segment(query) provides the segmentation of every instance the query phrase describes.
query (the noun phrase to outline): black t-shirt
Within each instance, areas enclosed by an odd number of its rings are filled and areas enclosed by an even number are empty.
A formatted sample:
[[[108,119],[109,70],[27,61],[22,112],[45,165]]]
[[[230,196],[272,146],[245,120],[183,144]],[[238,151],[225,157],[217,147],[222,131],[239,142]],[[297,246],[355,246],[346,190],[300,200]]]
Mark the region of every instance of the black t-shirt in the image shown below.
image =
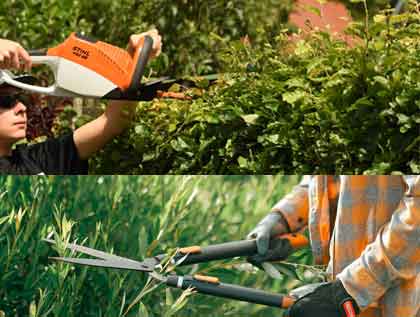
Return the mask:
[[[53,175],[76,175],[88,173],[88,162],[80,159],[73,138],[73,134],[69,134],[58,138],[52,138],[40,143],[32,145],[19,145],[13,151],[11,156],[4,157],[0,157],[0,174],[6,174],[31,175],[38,175],[42,174]]]

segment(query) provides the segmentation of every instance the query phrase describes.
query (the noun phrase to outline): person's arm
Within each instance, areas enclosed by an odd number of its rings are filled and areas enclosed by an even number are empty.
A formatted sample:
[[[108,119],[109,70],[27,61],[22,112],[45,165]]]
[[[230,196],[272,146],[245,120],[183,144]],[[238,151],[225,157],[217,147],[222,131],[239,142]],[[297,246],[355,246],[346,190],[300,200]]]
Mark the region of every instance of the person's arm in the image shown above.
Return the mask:
[[[348,293],[354,298],[361,309],[365,309],[372,303],[376,301],[390,288],[399,280],[409,280],[415,278],[420,272],[420,176],[406,177],[407,189],[400,207],[394,213],[390,221],[380,230],[375,241],[367,246],[361,256],[344,269],[337,277],[343,284]]]
[[[32,65],[31,59],[29,55],[25,49],[18,43],[8,40],[4,39],[0,39],[0,69],[8,69],[10,68],[21,69],[24,65],[26,69],[30,69]]]
[[[303,228],[308,224],[309,212],[309,184],[311,180],[311,176],[309,175],[304,176],[299,184],[293,188],[292,192],[287,195],[277,203],[275,205],[272,209],[272,212],[279,212],[286,221],[289,228],[290,232],[295,232]]]
[[[78,151],[79,155],[81,159],[87,159],[104,146],[115,137],[123,132],[129,125],[137,104],[137,102],[123,101],[110,101],[104,114],[74,131],[74,142]],[[130,54],[134,54],[135,49],[142,45],[145,36],[148,35],[153,38],[153,49],[151,57],[155,57],[159,55],[161,51],[161,37],[156,29],[151,31],[137,35],[132,35],[127,49]]]
[[[310,178],[310,176],[304,176],[299,185],[295,186],[291,193],[287,195],[272,208],[271,212],[266,215],[247,236],[248,239],[256,239],[258,251],[259,255],[264,255],[268,252],[270,237],[278,235],[297,231],[307,223],[308,219],[308,189]]]

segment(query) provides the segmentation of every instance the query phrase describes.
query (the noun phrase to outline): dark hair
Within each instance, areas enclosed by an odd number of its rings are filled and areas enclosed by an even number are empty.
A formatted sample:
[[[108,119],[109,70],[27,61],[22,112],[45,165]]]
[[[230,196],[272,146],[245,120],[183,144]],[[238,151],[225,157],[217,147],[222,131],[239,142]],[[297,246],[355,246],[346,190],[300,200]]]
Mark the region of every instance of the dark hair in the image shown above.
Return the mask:
[[[15,106],[17,102],[21,101],[23,103],[26,105],[27,105],[27,98],[25,98],[25,95],[21,92],[15,92],[17,93],[13,93],[5,95],[0,94],[0,108],[7,109],[9,109]]]

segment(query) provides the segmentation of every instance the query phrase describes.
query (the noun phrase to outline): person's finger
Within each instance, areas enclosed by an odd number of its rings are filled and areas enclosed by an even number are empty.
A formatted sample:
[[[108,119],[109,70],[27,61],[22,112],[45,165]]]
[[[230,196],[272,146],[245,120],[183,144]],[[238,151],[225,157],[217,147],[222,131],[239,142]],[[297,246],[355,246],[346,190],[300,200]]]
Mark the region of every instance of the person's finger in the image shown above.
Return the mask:
[[[30,70],[32,66],[32,60],[29,54],[24,48],[19,45],[17,49],[19,56],[24,62],[25,68],[28,70]]]
[[[153,42],[153,46],[151,55],[153,58],[158,56],[161,54],[162,50],[162,39],[160,35],[154,35],[156,36],[152,36]]]
[[[10,52],[6,50],[4,50],[2,54],[3,56],[3,62],[7,62],[5,61],[8,60],[10,57]]]
[[[20,69],[20,65],[19,56],[17,51],[11,51],[11,57],[10,59],[12,67],[18,70]]]
[[[158,37],[158,34],[156,30],[150,30],[152,31],[144,32],[139,34],[135,34],[131,35],[129,40],[130,40],[129,44],[135,47],[136,47],[142,44],[144,40],[145,37],[148,36],[152,37],[155,42]]]
[[[154,40],[154,54],[155,56],[159,56],[161,54],[162,50],[162,38],[159,34],[159,37],[158,35],[155,42]]]
[[[128,45],[127,50],[128,51],[130,55],[134,55],[136,49],[143,46],[144,40],[146,34],[144,33],[140,34],[134,34],[130,36]]]
[[[144,36],[144,35],[148,35],[152,37],[156,37],[159,36],[158,30],[156,29],[152,29],[148,31],[141,34]]]
[[[141,45],[144,40],[144,36],[146,35],[143,35],[144,33],[140,34],[134,34],[130,36],[129,41],[129,46],[133,47],[131,48],[136,48],[140,45]]]
[[[4,51],[3,54],[4,59],[3,60],[3,64],[5,69],[7,69],[11,68],[10,57],[10,53],[8,51]]]
[[[142,47],[144,42],[145,37],[148,36],[152,37],[153,41],[153,46],[151,54],[151,57],[154,58],[160,55],[162,50],[162,38],[159,34],[157,29],[153,29],[139,34],[134,34],[130,36],[128,45],[127,50],[131,55],[133,55],[137,48]]]

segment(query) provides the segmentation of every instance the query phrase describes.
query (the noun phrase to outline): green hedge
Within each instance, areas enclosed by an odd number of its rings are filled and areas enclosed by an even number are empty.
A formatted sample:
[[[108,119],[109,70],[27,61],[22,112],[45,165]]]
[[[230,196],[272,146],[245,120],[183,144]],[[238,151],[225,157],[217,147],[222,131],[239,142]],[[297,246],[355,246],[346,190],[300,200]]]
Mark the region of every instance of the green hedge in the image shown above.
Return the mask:
[[[72,241],[102,250],[139,260],[151,255],[174,251],[178,247],[193,245],[206,245],[243,239],[263,215],[298,181],[298,177],[249,177],[227,176],[185,177],[181,176],[103,177],[0,177],[0,316],[28,317],[100,317],[126,317],[213,316],[232,315],[236,316],[255,315],[265,317],[282,315],[278,309],[197,295],[189,296],[182,309],[175,302],[182,292],[161,285],[139,298],[140,293],[150,289],[145,273],[82,267],[52,262],[48,256],[64,255],[62,244],[56,249],[41,240],[53,232],[58,241]],[[281,280],[275,281],[262,272],[243,265],[245,260],[222,261],[176,269],[179,274],[190,274],[194,272],[217,276],[223,281],[283,293],[292,288],[313,281],[319,275],[316,269],[312,275],[303,265],[296,270],[285,264],[281,266],[285,274]],[[297,251],[288,261],[303,264],[311,264],[312,258],[309,249]],[[295,271],[301,280],[292,279]]]
[[[130,33],[155,25],[160,28],[165,38],[165,55],[152,65],[152,69],[159,74],[226,72],[220,82],[204,91],[190,91],[195,100],[187,102],[157,100],[151,103],[140,103],[132,129],[109,146],[91,162],[91,173],[153,173],[338,173],[386,173],[393,172],[418,173],[419,169],[419,10],[414,3],[408,13],[388,19],[383,15],[370,22],[368,34],[364,25],[357,23],[353,26],[353,32],[362,38],[362,45],[350,49],[341,43],[331,41],[326,34],[318,34],[292,48],[280,25],[286,15],[290,2],[279,7],[277,1],[217,1],[208,6],[201,2],[135,1],[4,1],[0,3],[0,36],[20,40],[28,47],[50,46],[61,41],[72,31],[78,30],[123,47]],[[247,33],[251,35],[253,46],[245,46],[234,41]],[[62,131],[69,123],[65,119],[56,131]],[[73,116],[70,110],[62,116]],[[90,118],[77,118],[80,123]]]
[[[211,174],[332,173],[388,173],[393,172],[420,173],[420,49],[419,42],[420,22],[419,13],[413,9],[412,13],[394,17],[377,16],[366,34],[364,24],[354,23],[351,31],[362,38],[360,45],[350,49],[340,42],[332,41],[326,33],[314,34],[310,39],[291,45],[286,34],[279,34],[276,44],[251,47],[230,41],[220,58],[225,61],[226,75],[216,84],[206,89],[203,97],[198,89],[190,92],[196,98],[191,101],[170,101],[160,100],[139,104],[133,126],[126,134],[116,140],[91,162],[91,173],[136,173],[140,174],[183,173]]]
[[[18,41],[28,48],[33,49],[54,46],[62,42],[71,32],[78,31],[125,48],[130,33],[144,31],[151,27],[157,27],[164,37],[164,54],[154,65],[154,70],[168,75],[183,74],[201,74],[219,71],[218,51],[220,47],[212,34],[216,34],[228,40],[237,40],[248,34],[253,42],[260,42],[268,38],[270,39],[283,28],[293,4],[294,0],[226,0],[208,1],[190,0],[186,1],[148,0],[144,1],[130,0],[115,1],[109,0],[76,1],[72,0],[49,0],[45,1],[35,0],[5,0],[0,2],[0,37]],[[360,19],[364,18],[364,6],[361,0],[344,0],[355,18]],[[367,0],[369,11],[374,12],[387,6],[388,0]]]

